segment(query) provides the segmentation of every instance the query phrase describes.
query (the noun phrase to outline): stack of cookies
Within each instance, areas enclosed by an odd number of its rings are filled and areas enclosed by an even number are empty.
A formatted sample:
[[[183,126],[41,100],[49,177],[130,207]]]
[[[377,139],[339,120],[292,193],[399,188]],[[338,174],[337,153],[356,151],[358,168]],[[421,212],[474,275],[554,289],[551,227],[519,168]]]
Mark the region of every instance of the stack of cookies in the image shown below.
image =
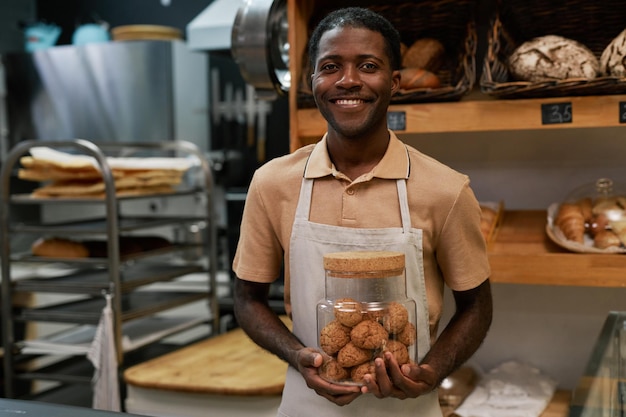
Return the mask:
[[[381,310],[365,309],[355,300],[347,298],[335,301],[335,319],[322,328],[319,338],[320,347],[329,357],[322,366],[320,372],[321,376],[330,381],[362,384],[365,373],[374,375],[374,359],[387,351],[391,352],[400,365],[410,362],[414,355],[413,351],[416,338],[416,328],[409,320],[409,314],[405,306],[397,302],[381,303]]]

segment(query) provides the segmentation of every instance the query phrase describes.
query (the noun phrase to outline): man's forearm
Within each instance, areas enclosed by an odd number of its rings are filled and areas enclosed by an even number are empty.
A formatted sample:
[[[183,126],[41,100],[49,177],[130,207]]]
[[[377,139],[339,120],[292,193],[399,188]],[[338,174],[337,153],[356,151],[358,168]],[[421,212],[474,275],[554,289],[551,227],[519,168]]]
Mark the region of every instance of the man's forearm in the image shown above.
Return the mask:
[[[269,306],[266,299],[260,297],[258,284],[250,283],[236,279],[234,309],[238,324],[255,343],[297,368],[296,361],[296,355],[298,350],[304,347],[292,332],[286,326]]]
[[[457,305],[457,311],[421,363],[430,365],[438,374],[439,383],[446,377],[469,359],[481,345],[487,333],[492,321],[492,302],[489,280],[473,290],[463,292],[455,292],[455,298]]]

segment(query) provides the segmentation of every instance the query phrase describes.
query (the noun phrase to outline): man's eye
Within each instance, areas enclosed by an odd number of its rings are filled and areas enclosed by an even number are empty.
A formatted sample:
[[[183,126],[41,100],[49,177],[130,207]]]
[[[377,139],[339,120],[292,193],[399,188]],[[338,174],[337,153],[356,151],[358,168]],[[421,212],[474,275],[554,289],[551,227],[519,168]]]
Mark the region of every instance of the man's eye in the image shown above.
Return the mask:
[[[333,64],[325,64],[321,66],[321,70],[326,71],[331,71],[337,69],[337,65]]]
[[[369,71],[375,70],[377,67],[375,64],[371,63],[365,63],[360,67],[363,69]]]

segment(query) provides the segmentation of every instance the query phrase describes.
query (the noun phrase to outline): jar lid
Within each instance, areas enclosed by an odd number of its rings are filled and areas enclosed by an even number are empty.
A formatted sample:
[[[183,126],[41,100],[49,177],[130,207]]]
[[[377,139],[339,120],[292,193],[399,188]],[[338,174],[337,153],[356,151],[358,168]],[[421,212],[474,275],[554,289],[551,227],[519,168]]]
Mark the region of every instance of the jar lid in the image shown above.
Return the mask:
[[[369,274],[362,277],[371,276],[370,273],[381,272],[386,272],[385,276],[393,275],[399,272],[405,267],[405,257],[404,253],[387,251],[351,251],[343,252],[331,253],[324,255],[324,268],[332,272]],[[393,274],[388,273],[393,271]]]

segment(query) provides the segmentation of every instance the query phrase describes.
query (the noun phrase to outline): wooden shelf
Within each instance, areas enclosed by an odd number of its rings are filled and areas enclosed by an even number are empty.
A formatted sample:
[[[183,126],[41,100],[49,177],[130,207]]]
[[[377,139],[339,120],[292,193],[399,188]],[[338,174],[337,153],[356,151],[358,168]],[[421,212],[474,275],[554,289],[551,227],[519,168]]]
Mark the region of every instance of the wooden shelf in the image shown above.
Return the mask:
[[[542,210],[535,211],[506,211],[495,235],[488,248],[489,257],[492,269],[491,282],[518,284],[555,285],[605,287],[626,287],[626,256],[618,254],[587,254],[573,253],[561,248],[550,240],[545,232],[546,212]]]
[[[619,121],[620,103],[626,102],[626,95],[550,98],[510,100],[501,100],[490,98],[476,92],[457,102],[392,105],[389,111],[406,113],[406,130],[396,130],[397,135],[425,133],[526,130],[539,129],[587,128],[626,126]],[[326,123],[317,109],[298,109],[295,113],[295,121],[297,141],[291,145],[297,147],[318,141],[326,130]],[[546,104],[567,102],[572,104],[572,123],[542,124],[541,105]]]

